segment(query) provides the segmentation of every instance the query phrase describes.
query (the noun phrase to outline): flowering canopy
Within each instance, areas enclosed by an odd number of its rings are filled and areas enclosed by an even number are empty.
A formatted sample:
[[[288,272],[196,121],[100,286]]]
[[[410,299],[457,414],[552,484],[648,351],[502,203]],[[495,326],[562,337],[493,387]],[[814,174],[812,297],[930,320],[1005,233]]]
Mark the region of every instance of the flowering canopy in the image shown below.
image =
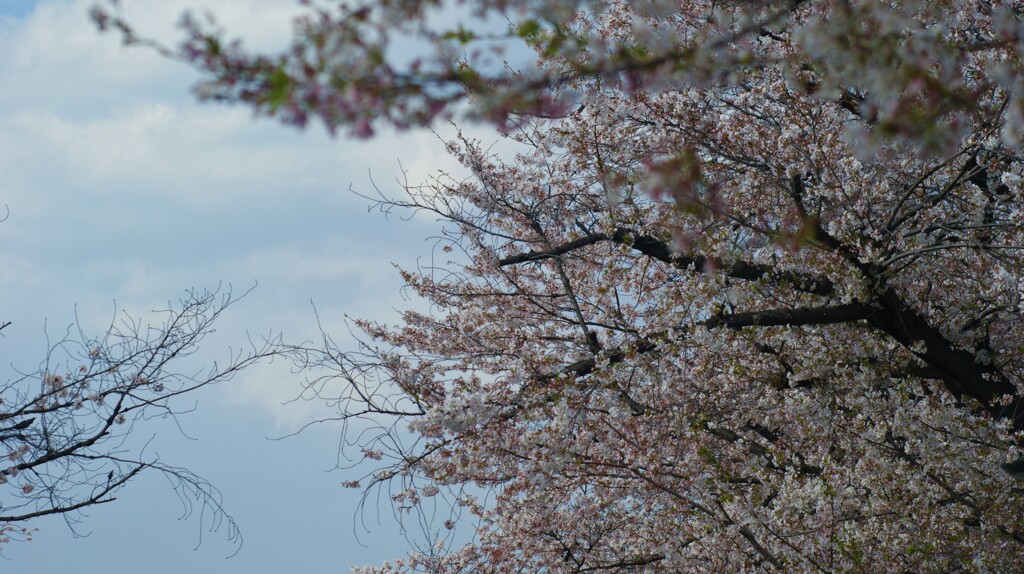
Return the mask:
[[[433,265],[403,275],[432,311],[406,313],[402,325],[358,323],[372,339],[356,354],[328,347],[316,362],[331,371],[311,385],[324,395],[340,379],[343,419],[367,417],[391,432],[359,435],[365,458],[391,461],[370,483],[391,485],[398,508],[409,510],[446,491],[477,520],[477,536],[461,547],[438,546],[370,571],[489,572],[870,572],[1019,570],[1024,556],[1024,490],[1000,467],[1015,473],[1024,435],[1023,213],[1021,3],[981,1],[833,2],[516,2],[471,2],[480,13],[505,9],[541,56],[536,71],[486,75],[472,60],[451,58],[452,42],[477,43],[472,31],[432,32],[423,21],[434,2],[389,1],[335,12],[315,8],[297,25],[294,49],[278,57],[252,56],[190,18],[184,54],[210,73],[201,94],[242,102],[301,126],[312,116],[367,136],[381,120],[403,127],[428,123],[463,99],[476,116],[496,120],[521,148],[515,157],[498,158],[477,141],[457,140],[449,148],[475,176],[465,181],[441,176],[384,205],[433,212],[446,226]],[[398,70],[386,58],[389,38],[412,31],[437,41],[438,57]],[[100,12],[98,19],[134,37],[122,21]],[[398,422],[406,422],[419,440],[404,445]]]

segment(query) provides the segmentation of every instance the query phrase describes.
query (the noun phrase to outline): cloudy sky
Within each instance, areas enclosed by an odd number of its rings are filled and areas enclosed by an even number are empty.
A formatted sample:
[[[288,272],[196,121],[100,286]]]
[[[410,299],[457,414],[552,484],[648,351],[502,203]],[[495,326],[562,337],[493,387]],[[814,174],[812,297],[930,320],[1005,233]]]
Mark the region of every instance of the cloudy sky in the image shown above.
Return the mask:
[[[142,318],[190,289],[232,285],[237,292],[258,283],[258,288],[231,311],[203,352],[207,361],[251,334],[281,331],[292,342],[317,336],[312,301],[328,331],[345,334],[345,315],[388,319],[407,305],[393,263],[409,266],[430,253],[433,222],[426,219],[401,220],[367,212],[367,202],[348,191],[372,192],[370,176],[388,193],[398,190],[399,161],[414,182],[439,169],[457,171],[434,133],[386,134],[370,142],[331,140],[318,129],[300,133],[267,120],[254,120],[246,109],[196,103],[187,90],[195,76],[188,68],[143,49],[122,49],[115,37],[98,35],[85,16],[93,0],[0,0],[0,202],[10,215],[0,226],[0,318],[13,322],[0,339],[0,376],[36,367],[47,347],[47,335],[59,334],[77,317],[87,330],[100,333],[118,308]],[[75,536],[59,519],[38,521],[35,541],[0,547],[0,570],[24,572],[309,572],[347,572],[347,567],[401,556],[406,545],[382,502],[379,526],[374,501],[357,526],[358,492],[341,488],[339,483],[362,473],[328,472],[335,460],[338,429],[323,425],[278,442],[266,438],[283,436],[326,411],[308,402],[281,405],[298,394],[300,381],[279,363],[253,370],[229,383],[195,394],[198,410],[180,419],[187,437],[170,425],[154,427],[151,448],[163,461],[190,468],[220,488],[226,506],[241,526],[244,543],[237,555],[223,532],[201,532],[198,518],[182,519],[177,497],[160,476],[144,477],[123,490],[115,503],[91,510]],[[285,42],[295,0],[140,0],[125,2],[125,14],[148,36],[174,41],[174,25],[185,6],[210,6],[230,30],[269,50]]]

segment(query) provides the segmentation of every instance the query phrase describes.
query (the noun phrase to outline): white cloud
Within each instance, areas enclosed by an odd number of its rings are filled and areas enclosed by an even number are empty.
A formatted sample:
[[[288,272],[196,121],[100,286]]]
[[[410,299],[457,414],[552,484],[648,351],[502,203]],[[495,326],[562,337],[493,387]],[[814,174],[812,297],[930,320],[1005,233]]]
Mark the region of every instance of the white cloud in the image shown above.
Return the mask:
[[[13,357],[22,342],[36,350],[44,316],[60,326],[70,322],[74,308],[87,327],[103,329],[115,304],[139,317],[179,296],[188,288],[230,283],[240,290],[258,281],[261,287],[229,315],[217,341],[244,340],[246,330],[280,329],[300,339],[316,333],[311,298],[329,327],[344,329],[343,314],[374,317],[405,305],[391,260],[413,263],[431,229],[422,222],[405,223],[366,212],[366,202],[347,193],[349,186],[369,193],[369,170],[386,191],[393,191],[401,160],[414,182],[440,169],[456,169],[435,136],[427,132],[387,134],[369,142],[332,141],[316,128],[303,134],[266,120],[254,121],[247,109],[197,104],[186,91],[193,72],[144,48],[123,49],[113,37],[99,35],[85,15],[93,0],[44,2],[28,17],[0,26],[0,174],[0,204],[9,206],[11,217],[0,225],[4,254],[0,279],[7,299],[21,304],[0,311],[18,323],[17,338],[9,333],[4,345]],[[225,26],[264,47],[280,45],[290,32],[286,16],[296,8],[292,0],[221,0],[214,5]],[[142,32],[169,42],[178,37],[173,25],[188,1],[126,1],[125,14]],[[234,386],[245,401],[279,417],[281,392],[260,383]]]
[[[368,171],[386,194],[398,194],[399,160],[414,184],[439,171],[461,172],[433,134],[423,131],[397,135],[386,131],[370,142],[332,141],[317,126],[302,134],[268,120],[254,120],[246,108],[197,104],[187,90],[198,75],[188,67],[143,48],[123,48],[114,36],[98,34],[85,15],[95,0],[44,0],[25,18],[0,18],[0,206],[9,206],[10,218],[0,223],[0,319],[16,322],[0,336],[2,361],[30,369],[45,351],[44,320],[56,335],[77,316],[92,335],[107,326],[119,308],[138,318],[160,321],[149,311],[164,308],[191,287],[233,286],[236,295],[258,281],[259,287],[227,312],[193,360],[198,369],[245,343],[248,337],[281,330],[291,342],[319,337],[317,321],[345,347],[350,340],[345,315],[395,322],[398,309],[424,305],[403,298],[392,260],[414,268],[418,255],[429,257],[435,227],[429,214],[404,222],[366,211],[366,201],[348,194],[348,187],[372,195]],[[281,361],[251,369],[214,391],[197,395],[200,411],[181,420],[188,430],[218,436],[228,424],[234,434],[257,437],[285,433],[334,411],[317,402],[282,404],[300,395],[301,380]],[[257,448],[226,456],[206,439],[178,448],[212,460],[231,478],[217,484],[228,495],[269,480],[302,484],[301,492],[321,507],[334,490],[318,490]],[[297,8],[294,0],[209,0],[227,29],[266,50],[282,46],[290,33],[287,16]],[[247,546],[257,571],[272,556],[301,570],[312,554],[323,553],[339,565],[352,560],[354,549],[336,540],[339,528],[316,528],[332,538],[327,543],[306,535],[285,545],[293,553],[286,557],[272,544]],[[144,34],[172,44],[180,36],[173,26],[184,7],[202,0],[124,0],[126,17]],[[259,477],[238,475],[239,459],[270,460]],[[116,537],[98,553],[97,565],[125,548],[126,539]],[[291,520],[297,506],[279,489],[270,495]],[[279,540],[280,520],[268,525],[248,524],[247,529],[264,531],[266,540]],[[166,542],[161,534],[127,541],[128,546],[150,548]],[[58,544],[52,556],[70,556],[81,563],[82,546],[71,553]],[[309,452],[310,461],[329,463],[332,452]],[[216,571],[253,571],[217,561]],[[145,506],[138,497],[110,512]],[[18,562],[15,570],[59,571]],[[180,458],[168,462],[192,467],[194,459]],[[174,444],[175,437],[162,435],[156,440]],[[165,554],[181,557],[180,547]],[[52,526],[38,541],[54,534]]]

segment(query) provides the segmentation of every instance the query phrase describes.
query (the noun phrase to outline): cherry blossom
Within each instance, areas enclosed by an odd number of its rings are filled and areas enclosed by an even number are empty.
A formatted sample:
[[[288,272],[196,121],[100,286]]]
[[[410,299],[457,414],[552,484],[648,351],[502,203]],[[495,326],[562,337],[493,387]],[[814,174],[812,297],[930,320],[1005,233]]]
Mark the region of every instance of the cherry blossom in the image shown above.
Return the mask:
[[[430,541],[398,560],[356,572],[985,572],[1018,570],[1024,554],[1024,492],[1014,477],[1024,451],[1024,225],[1019,148],[1024,127],[1021,3],[996,1],[794,2],[467,2],[476,15],[506,14],[513,25],[496,39],[521,39],[537,50],[537,66],[523,71],[487,67],[489,35],[428,25],[440,2],[395,1],[337,8],[310,2],[289,51],[273,56],[252,54],[208,22],[185,19],[186,42],[177,52],[207,74],[197,90],[202,97],[247,103],[256,111],[302,127],[312,119],[364,138],[382,124],[412,128],[456,113],[493,122],[516,153],[498,156],[488,143],[459,137],[447,147],[473,177],[438,176],[380,205],[432,214],[444,226],[429,265],[401,272],[410,289],[429,304],[391,324],[357,320],[366,337],[359,348],[309,349],[310,391],[337,404],[347,438],[376,469],[352,486],[386,489],[399,514],[419,516]],[[406,66],[389,60],[391,41],[403,35],[427,40],[434,49]],[[100,10],[96,21],[142,43],[118,13]],[[467,523],[476,531],[469,543],[455,543],[458,526]]]
[[[128,44],[150,44],[170,56],[189,61],[205,74],[195,90],[201,98],[249,104],[255,111],[301,127],[318,118],[332,134],[340,128],[357,137],[370,137],[381,123],[404,128],[427,125],[456,113],[506,126],[519,115],[562,116],[576,108],[586,87],[613,85],[626,92],[730,85],[747,69],[773,69],[783,77],[789,89],[838,103],[875,126],[870,132],[860,132],[865,145],[891,140],[914,141],[929,156],[949,151],[978,122],[998,123],[1001,143],[1017,149],[1024,126],[1024,74],[1021,67],[1024,4],[1018,0],[903,0],[891,3],[865,1],[791,0],[716,2],[541,0],[511,3],[503,0],[441,1],[384,0],[368,3],[301,2],[307,10],[293,22],[294,36],[289,48],[277,54],[256,53],[228,34],[210,14],[186,13],[181,22],[185,37],[177,48],[155,45],[126,20],[117,0],[94,6],[91,17],[101,29],[117,31]],[[518,69],[501,65],[509,53],[525,43],[542,56],[538,66]],[[396,52],[406,52],[410,41],[420,47],[415,58],[395,58]],[[505,30],[482,24],[486,18],[510,22]],[[455,19],[452,14],[467,14],[477,19]]]
[[[448,148],[475,176],[469,180],[441,176],[383,202],[387,208],[427,211],[446,224],[430,266],[402,272],[409,286],[430,304],[430,312],[407,311],[399,325],[358,321],[368,338],[359,352],[329,346],[315,366],[326,371],[311,384],[338,403],[347,426],[377,425],[381,432],[361,447],[387,464],[362,485],[390,490],[397,508],[408,514],[437,488],[478,531],[468,546],[413,552],[406,560],[366,572],[624,571],[1002,571],[1022,557],[1021,488],[1000,466],[1022,455],[1022,247],[1021,188],[1009,186],[1024,166],[999,140],[997,126],[978,126],[949,156],[933,160],[900,143],[880,144],[870,156],[848,141],[846,127],[859,117],[841,104],[794,91],[772,70],[752,72],[730,89],[622,93],[614,88],[586,93],[581,111],[559,120],[523,120],[507,138],[520,148],[514,158],[494,155],[487,144],[463,138]],[[452,523],[433,525],[442,537]],[[404,424],[418,439],[403,440]]]

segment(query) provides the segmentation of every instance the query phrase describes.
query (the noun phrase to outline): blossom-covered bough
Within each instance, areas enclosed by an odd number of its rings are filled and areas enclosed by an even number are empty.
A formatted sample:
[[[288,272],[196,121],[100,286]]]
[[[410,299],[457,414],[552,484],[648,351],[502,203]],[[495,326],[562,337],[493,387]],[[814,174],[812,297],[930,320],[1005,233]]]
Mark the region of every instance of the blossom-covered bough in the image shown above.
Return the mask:
[[[338,401],[349,430],[367,417],[383,431],[351,433],[369,459],[391,461],[367,481],[388,487],[403,512],[446,493],[477,522],[470,543],[432,546],[373,572],[958,572],[1019,571],[1024,563],[1024,490],[1014,478],[1024,442],[1023,214],[1021,4],[1016,2],[538,2],[471,2],[481,14],[504,9],[514,23],[510,34],[531,41],[540,56],[537,69],[506,74],[476,63],[477,37],[463,28],[439,32],[422,22],[434,2],[380,2],[334,12],[316,7],[297,25],[294,49],[279,56],[253,56],[190,18],[182,54],[209,73],[200,94],[240,102],[298,125],[318,116],[329,126],[369,136],[376,121],[408,128],[460,110],[497,122],[520,152],[499,158],[478,142],[460,138],[448,147],[474,175],[468,181],[441,175],[382,206],[432,212],[445,226],[430,265],[403,275],[431,310],[405,313],[403,324],[358,323],[370,337],[357,354],[329,345],[309,360],[327,371],[310,389]],[[402,32],[436,40],[437,56],[399,70],[386,59],[389,39]],[[138,40],[123,19],[100,11],[97,20]],[[453,42],[467,45],[465,58],[451,58]]]
[[[93,9],[92,17],[101,29],[117,31],[128,44],[147,44],[170,56],[191,62],[205,74],[195,91],[203,99],[248,103],[257,112],[300,127],[317,118],[333,133],[340,128],[357,137],[370,137],[381,123],[404,128],[427,125],[458,112],[507,127],[515,115],[553,116],[575,109],[587,87],[613,84],[628,93],[731,84],[743,70],[774,69],[785,76],[789,87],[841,105],[875,126],[860,136],[913,142],[928,153],[951,152],[978,122],[998,122],[1001,140],[1017,148],[1024,129],[1024,79],[1018,54],[1024,39],[1023,6],[1018,0],[908,0],[889,3],[827,0],[707,1],[654,0],[632,4],[599,0],[455,0],[386,0],[350,3],[298,0],[308,11],[295,20],[292,46],[278,54],[253,53],[219,27],[212,14],[185,14],[181,23],[187,37],[178,48],[167,48],[141,36],[122,15],[121,0],[107,0]],[[538,67],[514,69],[502,63],[523,40],[539,51],[542,62]],[[479,18],[508,20],[511,24],[504,34],[479,20],[459,21],[467,13]]]
[[[101,337],[90,337],[79,329],[69,330],[61,340],[52,345],[44,360],[34,370],[17,373],[0,384],[0,445],[5,456],[0,466],[0,545],[14,539],[32,538],[32,521],[46,515],[61,515],[76,534],[84,511],[115,500],[118,493],[139,474],[148,471],[164,475],[180,497],[186,516],[198,507],[202,528],[218,529],[226,524],[229,540],[241,542],[237,526],[222,507],[220,494],[213,485],[189,470],[168,464],[146,448],[150,439],[144,424],[149,419],[174,417],[191,407],[181,403],[181,395],[192,394],[203,387],[227,380],[258,361],[282,354],[283,346],[274,338],[250,341],[250,348],[235,349],[226,362],[204,369],[182,365],[213,330],[213,324],[236,299],[230,292],[193,291],[166,312],[163,324],[148,326],[126,314],[115,320]]]

